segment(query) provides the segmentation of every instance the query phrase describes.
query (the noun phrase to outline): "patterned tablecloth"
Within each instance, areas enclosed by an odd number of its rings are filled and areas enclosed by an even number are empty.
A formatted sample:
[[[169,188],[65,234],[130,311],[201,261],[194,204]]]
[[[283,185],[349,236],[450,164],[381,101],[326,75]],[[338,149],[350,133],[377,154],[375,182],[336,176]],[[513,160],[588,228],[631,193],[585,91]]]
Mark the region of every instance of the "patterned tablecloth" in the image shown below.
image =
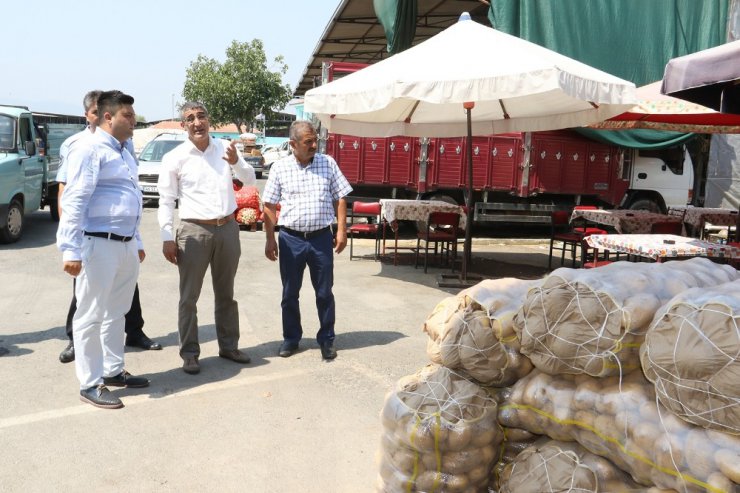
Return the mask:
[[[655,234],[610,234],[608,235],[592,235],[586,238],[587,243],[592,247],[597,249],[642,256],[658,260],[675,257],[687,257],[700,256],[712,258],[731,259],[740,259],[740,248],[682,236]]]
[[[650,234],[652,224],[659,222],[681,222],[681,217],[661,214],[640,210],[603,210],[599,209],[591,210],[574,210],[571,216],[571,221],[578,218],[582,218],[588,221],[595,223],[614,227],[617,232],[625,234]]]
[[[465,229],[467,217],[462,206],[441,201],[427,200],[380,199],[381,213],[388,223],[393,225],[394,221],[403,220],[426,221],[431,212],[458,212],[460,216],[459,228]]]
[[[673,207],[669,210],[676,215],[683,215],[683,222],[691,226],[696,229],[702,227],[702,223],[709,223],[716,226],[736,226],[738,219],[738,211],[733,209],[719,208],[687,207]]]

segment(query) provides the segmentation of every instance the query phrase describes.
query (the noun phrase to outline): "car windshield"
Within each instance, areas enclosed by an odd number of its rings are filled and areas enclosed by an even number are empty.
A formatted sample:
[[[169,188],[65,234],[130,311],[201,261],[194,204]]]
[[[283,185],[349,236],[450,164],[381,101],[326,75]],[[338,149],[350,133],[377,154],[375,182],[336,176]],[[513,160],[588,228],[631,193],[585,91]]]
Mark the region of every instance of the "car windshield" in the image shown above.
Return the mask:
[[[139,161],[153,162],[157,162],[161,161],[164,155],[182,143],[182,141],[172,140],[156,140],[148,143],[139,155]]]
[[[14,138],[15,128],[14,130],[15,119],[7,115],[0,115],[0,150],[7,151],[14,149]]]

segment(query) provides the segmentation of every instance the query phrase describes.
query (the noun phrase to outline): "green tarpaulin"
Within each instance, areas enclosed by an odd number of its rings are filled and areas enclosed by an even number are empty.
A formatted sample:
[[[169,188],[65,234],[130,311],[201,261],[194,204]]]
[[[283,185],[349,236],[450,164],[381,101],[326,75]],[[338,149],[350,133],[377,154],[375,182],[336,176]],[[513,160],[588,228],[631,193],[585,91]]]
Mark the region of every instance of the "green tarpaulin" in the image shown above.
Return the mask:
[[[417,0],[373,0],[373,4],[376,15],[384,29],[387,41],[387,51],[391,54],[395,54],[405,50],[411,46],[416,33],[417,11]]]
[[[726,38],[729,0],[496,0],[491,2],[488,18],[494,28],[548,48],[641,86],[662,79],[666,63],[672,58],[723,44]],[[692,138],[693,134],[644,130],[601,131],[577,128],[578,133],[600,141],[641,149],[658,149],[672,146]]]
[[[641,86],[662,79],[665,66],[669,59],[722,44],[726,41],[728,0],[496,0],[491,2],[489,19],[494,28],[538,44]]]
[[[695,137],[695,134],[689,134],[674,132],[651,130],[642,130],[640,129],[621,131],[598,130],[585,128],[577,128],[576,131],[580,134],[590,139],[613,145],[644,150],[657,150],[669,148],[686,142]]]

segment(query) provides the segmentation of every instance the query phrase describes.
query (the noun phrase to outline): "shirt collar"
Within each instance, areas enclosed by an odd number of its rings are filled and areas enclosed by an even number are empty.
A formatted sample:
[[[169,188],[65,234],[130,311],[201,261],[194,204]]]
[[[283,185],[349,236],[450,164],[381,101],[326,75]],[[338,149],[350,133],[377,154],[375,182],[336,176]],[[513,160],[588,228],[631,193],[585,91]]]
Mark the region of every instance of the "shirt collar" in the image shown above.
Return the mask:
[[[125,144],[120,142],[109,133],[99,128],[91,135],[101,143],[105,145],[113,148],[120,152],[125,148]]]

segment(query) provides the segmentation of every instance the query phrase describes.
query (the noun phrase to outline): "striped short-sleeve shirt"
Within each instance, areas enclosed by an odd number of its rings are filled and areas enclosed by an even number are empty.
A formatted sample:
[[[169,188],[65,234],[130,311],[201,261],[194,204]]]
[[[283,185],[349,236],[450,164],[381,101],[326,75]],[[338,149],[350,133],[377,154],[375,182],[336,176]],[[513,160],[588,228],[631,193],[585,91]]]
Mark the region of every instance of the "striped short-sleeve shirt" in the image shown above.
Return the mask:
[[[281,206],[278,225],[303,232],[312,232],[331,225],[334,221],[335,215],[333,203],[350,193],[352,188],[334,160],[329,156],[317,153],[310,164],[303,166],[291,155],[273,164],[262,197],[264,202]]]

